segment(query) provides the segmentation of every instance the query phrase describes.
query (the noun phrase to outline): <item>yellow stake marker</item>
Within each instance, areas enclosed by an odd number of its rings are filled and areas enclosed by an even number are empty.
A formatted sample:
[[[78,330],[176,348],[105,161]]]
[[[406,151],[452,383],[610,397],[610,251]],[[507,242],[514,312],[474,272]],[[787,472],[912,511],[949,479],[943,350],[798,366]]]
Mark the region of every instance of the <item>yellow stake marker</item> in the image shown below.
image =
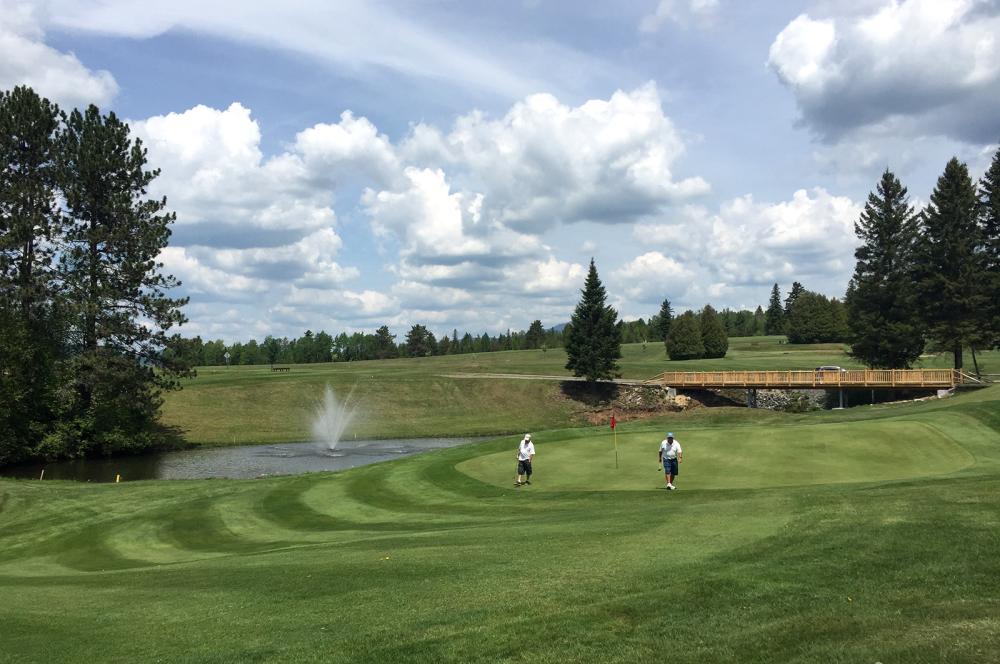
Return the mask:
[[[120,482],[121,475],[120,474],[116,474],[116,478],[115,482],[118,483]]]

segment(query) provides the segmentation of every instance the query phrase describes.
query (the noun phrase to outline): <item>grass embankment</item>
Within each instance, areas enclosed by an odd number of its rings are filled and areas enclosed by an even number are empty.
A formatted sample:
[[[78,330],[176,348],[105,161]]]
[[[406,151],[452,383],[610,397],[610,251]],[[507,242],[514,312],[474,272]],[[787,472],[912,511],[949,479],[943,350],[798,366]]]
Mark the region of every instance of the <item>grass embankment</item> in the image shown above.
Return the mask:
[[[163,412],[163,422],[180,427],[187,441],[198,444],[236,444],[297,441],[309,439],[311,415],[327,383],[343,398],[349,394],[359,410],[350,434],[379,438],[502,434],[542,428],[570,427],[581,424],[581,404],[562,397],[558,382],[489,378],[453,378],[454,374],[524,374],[566,376],[564,351],[517,351],[425,358],[291,366],[290,373],[272,373],[268,367],[205,367],[178,392],[168,393]],[[733,338],[726,359],[668,362],[662,343],[624,345],[621,365],[624,378],[647,379],[665,370],[811,369],[821,365],[857,366],[839,344],[787,345],[781,337]],[[950,355],[926,359],[927,366],[949,366]]]
[[[941,401],[792,416],[750,412],[744,422],[631,423],[620,427],[621,467],[617,472],[606,428],[539,433],[534,485],[514,490],[514,437],[337,473],[245,481],[138,482],[118,485],[78,485],[60,482],[0,481],[0,661],[317,661],[736,662],[983,662],[1000,660],[1000,502],[1000,391],[999,386]],[[659,438],[668,423],[686,446],[678,492],[664,492],[654,464]]]

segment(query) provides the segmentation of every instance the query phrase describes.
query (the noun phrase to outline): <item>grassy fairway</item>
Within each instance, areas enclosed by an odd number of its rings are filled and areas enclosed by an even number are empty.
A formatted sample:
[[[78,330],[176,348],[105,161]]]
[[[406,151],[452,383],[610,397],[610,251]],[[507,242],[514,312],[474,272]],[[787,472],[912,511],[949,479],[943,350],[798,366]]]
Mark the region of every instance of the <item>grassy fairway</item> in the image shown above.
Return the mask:
[[[562,350],[504,352],[438,357],[294,366],[288,374],[273,374],[268,367],[208,367],[200,369],[198,377],[185,382],[183,390],[168,394],[163,411],[164,422],[183,429],[187,441],[198,444],[241,444],[308,440],[312,411],[328,383],[343,397],[350,393],[360,412],[350,433],[363,437],[403,437],[484,435],[510,433],[526,429],[570,427],[581,424],[580,404],[561,397],[558,382],[487,378],[454,378],[462,374],[526,374],[568,376]],[[665,370],[809,369],[822,365],[855,366],[839,344],[787,345],[778,336],[732,339],[726,359],[668,362],[661,343],[625,345],[621,364],[624,378],[649,378]],[[924,358],[927,366],[949,366],[949,356]],[[979,360],[996,367],[999,353],[984,353]]]
[[[606,429],[538,432],[537,482],[523,489],[512,488],[514,437],[337,473],[248,481],[137,482],[118,486],[0,480],[0,661],[168,661],[172,662],[325,661],[580,661],[984,662],[1000,660],[1000,502],[1000,386],[938,402],[797,416],[760,415],[761,420],[669,422],[686,448],[680,492],[663,492],[653,461],[664,424],[621,427],[622,468],[596,479],[613,460]]]

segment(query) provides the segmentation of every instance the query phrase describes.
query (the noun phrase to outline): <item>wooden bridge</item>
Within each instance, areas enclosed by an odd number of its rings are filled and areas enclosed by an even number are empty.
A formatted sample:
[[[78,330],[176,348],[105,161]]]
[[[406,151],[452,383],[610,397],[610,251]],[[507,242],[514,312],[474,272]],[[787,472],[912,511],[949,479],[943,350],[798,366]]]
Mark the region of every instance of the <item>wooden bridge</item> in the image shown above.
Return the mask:
[[[647,380],[646,384],[659,384],[675,388],[692,388],[811,389],[864,388],[873,389],[896,388],[916,388],[949,389],[961,385],[978,386],[984,385],[981,381],[960,371],[952,369],[865,369],[851,370],[728,371],[711,371],[687,372],[667,371]]]

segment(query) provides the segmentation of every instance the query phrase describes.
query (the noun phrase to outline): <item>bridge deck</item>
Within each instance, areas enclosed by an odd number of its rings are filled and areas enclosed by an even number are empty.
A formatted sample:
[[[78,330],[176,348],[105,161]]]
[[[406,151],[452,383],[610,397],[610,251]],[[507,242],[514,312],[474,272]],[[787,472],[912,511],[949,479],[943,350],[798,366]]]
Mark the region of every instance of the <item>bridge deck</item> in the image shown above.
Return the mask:
[[[915,387],[944,389],[964,384],[979,384],[958,370],[949,369],[862,369],[858,370],[840,370],[736,371],[664,372],[645,382],[652,384],[660,384],[677,388],[772,388],[776,389],[791,388],[896,388]]]

